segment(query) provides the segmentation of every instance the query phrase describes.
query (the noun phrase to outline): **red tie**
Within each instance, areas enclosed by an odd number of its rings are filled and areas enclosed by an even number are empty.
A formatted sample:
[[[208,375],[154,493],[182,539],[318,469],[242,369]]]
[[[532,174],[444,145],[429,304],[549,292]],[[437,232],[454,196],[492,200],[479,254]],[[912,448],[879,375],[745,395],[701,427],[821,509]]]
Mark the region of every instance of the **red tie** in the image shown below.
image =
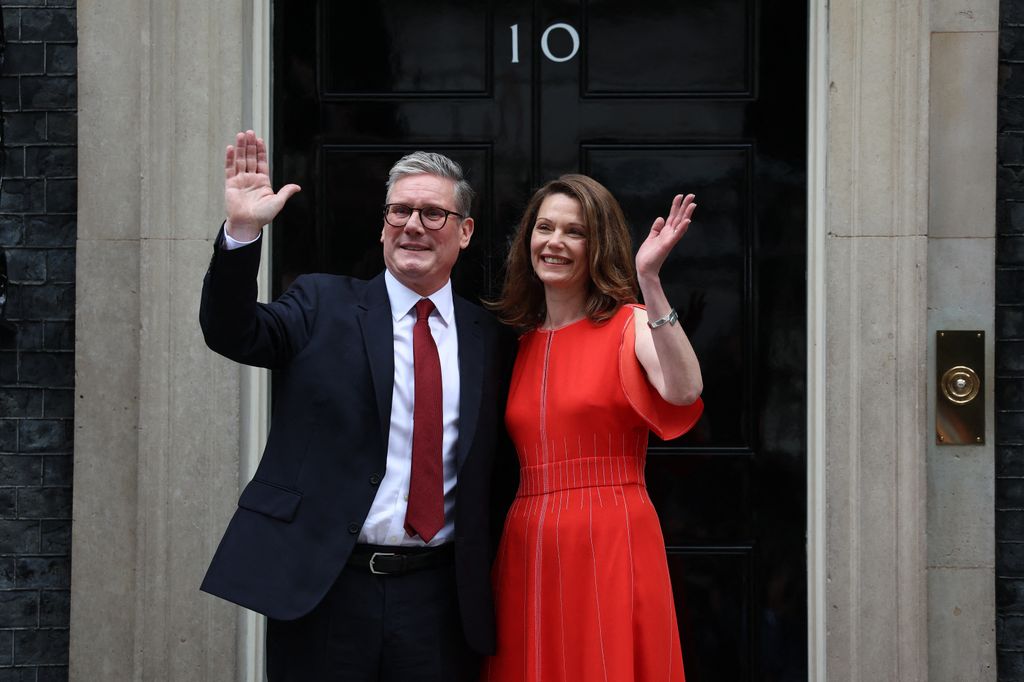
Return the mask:
[[[436,345],[430,331],[428,319],[435,306],[429,299],[422,299],[416,305],[417,320],[413,332],[414,366],[414,416],[410,488],[405,523],[406,532],[411,536],[418,534],[424,542],[429,542],[444,524],[442,445],[442,385],[440,363]]]

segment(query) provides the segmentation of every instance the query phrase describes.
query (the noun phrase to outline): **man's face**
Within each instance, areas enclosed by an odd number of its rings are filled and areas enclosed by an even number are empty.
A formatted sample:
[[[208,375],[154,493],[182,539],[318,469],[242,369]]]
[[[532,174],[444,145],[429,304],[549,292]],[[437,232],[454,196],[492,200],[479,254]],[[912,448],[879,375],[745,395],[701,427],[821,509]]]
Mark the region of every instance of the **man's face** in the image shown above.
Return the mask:
[[[423,296],[431,295],[446,283],[460,251],[468,246],[473,232],[474,223],[471,218],[461,219],[451,214],[440,231],[424,228],[420,212],[415,211],[404,227],[395,227],[384,221],[381,236],[386,267],[402,284]],[[399,203],[415,208],[436,207],[456,212],[454,181],[429,174],[419,174],[402,177],[393,186],[387,201],[392,204]]]

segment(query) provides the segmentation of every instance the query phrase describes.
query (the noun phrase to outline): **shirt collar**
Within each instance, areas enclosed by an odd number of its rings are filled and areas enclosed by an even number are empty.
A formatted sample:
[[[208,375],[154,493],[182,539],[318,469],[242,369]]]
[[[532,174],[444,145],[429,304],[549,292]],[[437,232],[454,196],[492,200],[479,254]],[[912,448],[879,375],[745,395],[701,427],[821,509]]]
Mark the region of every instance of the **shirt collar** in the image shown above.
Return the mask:
[[[450,325],[453,319],[454,307],[451,283],[448,279],[443,287],[426,297],[422,296],[399,282],[389,270],[385,270],[385,282],[394,321],[397,321],[409,314],[419,300],[423,298],[429,298],[433,303],[438,314],[446,326]]]

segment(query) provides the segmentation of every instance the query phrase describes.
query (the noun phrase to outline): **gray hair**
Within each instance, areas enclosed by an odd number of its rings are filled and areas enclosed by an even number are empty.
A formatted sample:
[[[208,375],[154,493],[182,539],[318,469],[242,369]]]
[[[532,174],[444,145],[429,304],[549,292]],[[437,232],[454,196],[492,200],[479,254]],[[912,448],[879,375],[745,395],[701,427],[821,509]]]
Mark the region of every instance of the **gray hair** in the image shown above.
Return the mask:
[[[387,189],[387,201],[390,201],[391,192],[394,185],[401,178],[412,175],[427,174],[451,180],[454,184],[454,195],[457,211],[467,218],[470,214],[474,193],[469,183],[465,180],[462,168],[459,164],[446,156],[433,152],[416,151],[403,157],[396,162],[390,170],[386,185]]]

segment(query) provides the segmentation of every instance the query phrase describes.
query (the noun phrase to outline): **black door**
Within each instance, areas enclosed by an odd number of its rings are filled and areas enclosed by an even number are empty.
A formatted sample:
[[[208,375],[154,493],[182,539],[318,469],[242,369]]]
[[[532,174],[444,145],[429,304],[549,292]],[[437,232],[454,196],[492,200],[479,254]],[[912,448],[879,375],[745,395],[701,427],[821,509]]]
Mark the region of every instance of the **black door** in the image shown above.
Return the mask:
[[[274,285],[277,294],[299,273],[317,270],[371,277],[383,268],[379,238],[386,171],[397,157],[414,149],[440,150],[462,163],[479,195],[474,207],[477,231],[454,274],[455,289],[470,299],[494,293],[511,231],[533,189],[560,173],[581,171],[596,177],[620,199],[638,239],[678,192],[695,192],[699,204],[695,224],[667,265],[662,279],[696,347],[705,377],[706,414],[693,432],[675,442],[651,444],[647,479],[662,521],[674,583],[688,680],[806,680],[805,267],[806,4],[749,0],[499,2],[461,1],[320,2],[274,3],[274,183],[297,182],[304,187],[274,226]]]

